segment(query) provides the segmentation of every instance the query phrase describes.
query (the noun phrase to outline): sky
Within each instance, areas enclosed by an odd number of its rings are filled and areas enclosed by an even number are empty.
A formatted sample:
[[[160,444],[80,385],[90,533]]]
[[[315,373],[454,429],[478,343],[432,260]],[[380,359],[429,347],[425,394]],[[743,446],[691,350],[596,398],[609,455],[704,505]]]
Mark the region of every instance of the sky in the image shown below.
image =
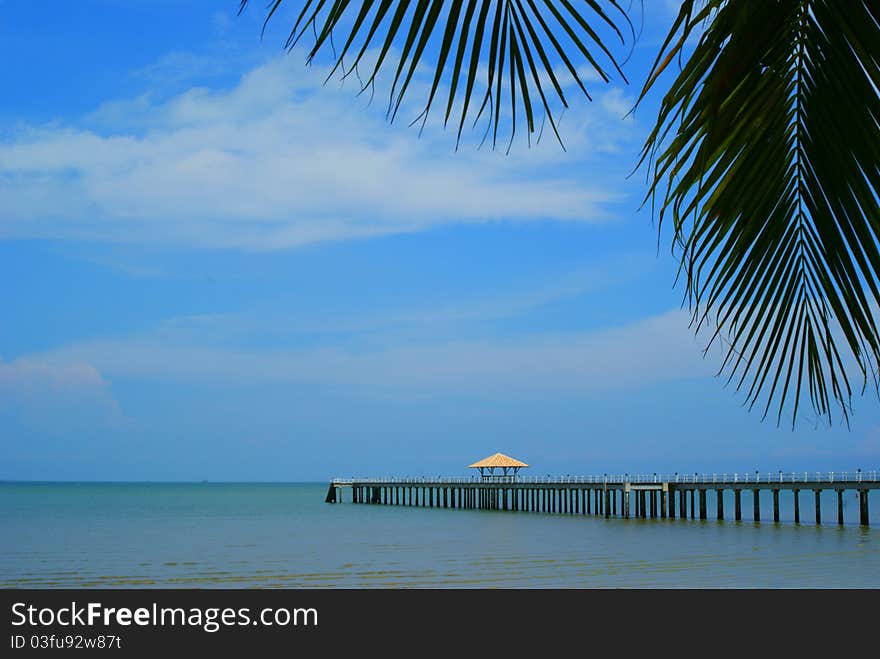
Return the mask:
[[[633,20],[638,38],[623,48],[628,86],[617,75],[610,85],[586,75],[593,101],[573,99],[559,126],[565,149],[547,135],[528,145],[521,131],[509,150],[480,144],[483,130],[465,131],[460,147],[435,112],[422,130],[408,125],[418,114],[430,73],[420,69],[398,121],[386,121],[381,81],[372,103],[351,81],[327,78],[328,59],[306,66],[306,47],[283,50],[293,8],[279,12],[261,39],[263,4],[255,2],[239,17],[237,0],[85,0],[39,7],[27,0],[0,0],[0,83],[6,91],[0,121],[0,480],[321,481],[337,476],[467,475],[466,465],[498,450],[528,462],[531,475],[880,469],[880,404],[873,392],[854,396],[851,424],[829,426],[805,413],[793,427],[744,406],[744,397],[715,375],[722,359],[691,329],[669,237],[643,203],[647,188],[638,157],[660,102],[659,90],[630,112],[674,12],[674,2],[649,0]]]

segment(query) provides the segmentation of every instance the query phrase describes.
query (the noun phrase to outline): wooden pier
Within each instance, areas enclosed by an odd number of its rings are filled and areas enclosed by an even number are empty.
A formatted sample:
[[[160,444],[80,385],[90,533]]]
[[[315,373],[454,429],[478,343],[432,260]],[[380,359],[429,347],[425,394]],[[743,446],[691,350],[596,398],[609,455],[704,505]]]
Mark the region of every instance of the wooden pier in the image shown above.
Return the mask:
[[[334,479],[330,484],[326,497],[327,503],[342,503],[344,491],[350,490],[350,502],[358,504],[392,505],[434,508],[536,512],[623,518],[710,519],[707,501],[711,497],[715,505],[714,519],[725,520],[725,492],[732,491],[734,503],[733,520],[742,521],[742,494],[746,491],[753,508],[748,518],[756,522],[770,520],[762,518],[760,492],[771,491],[773,522],[780,522],[780,492],[792,492],[794,523],[801,524],[801,504],[812,501],[814,510],[812,517],[816,524],[822,524],[821,496],[823,492],[836,493],[837,523],[844,524],[844,495],[848,492],[858,494],[858,524],[869,526],[869,491],[880,489],[880,471],[850,472],[764,474],[618,475],[554,478],[527,478],[518,476],[457,478],[368,478]]]

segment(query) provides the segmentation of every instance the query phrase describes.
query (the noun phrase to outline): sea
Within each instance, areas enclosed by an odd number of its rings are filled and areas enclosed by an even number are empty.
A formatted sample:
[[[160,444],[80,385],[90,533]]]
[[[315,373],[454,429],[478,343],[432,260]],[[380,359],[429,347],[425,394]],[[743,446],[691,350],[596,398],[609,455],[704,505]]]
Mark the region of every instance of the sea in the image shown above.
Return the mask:
[[[527,512],[483,511],[352,504],[349,490],[342,504],[324,503],[328,483],[0,483],[0,588],[386,588],[880,588],[880,499],[871,493],[871,527],[859,527],[856,494],[848,493],[844,503],[846,524],[837,526],[834,492],[822,500],[823,525],[815,525],[812,492],[801,501],[801,525],[792,523],[791,493],[782,492],[782,522],[751,520],[751,497],[743,496],[743,520],[626,519]],[[762,515],[773,514],[770,499],[762,502]],[[709,511],[716,509],[710,492]],[[732,500],[724,505],[730,517]]]

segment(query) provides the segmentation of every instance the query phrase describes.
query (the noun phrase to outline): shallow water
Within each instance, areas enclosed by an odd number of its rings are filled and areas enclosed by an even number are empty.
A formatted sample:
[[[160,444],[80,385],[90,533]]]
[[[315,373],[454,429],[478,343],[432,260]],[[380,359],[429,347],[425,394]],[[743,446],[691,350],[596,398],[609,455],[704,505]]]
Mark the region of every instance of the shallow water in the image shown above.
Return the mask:
[[[880,587],[880,528],[830,524],[679,520],[629,520],[536,513],[471,511],[323,503],[327,484],[0,484],[0,587],[352,587],[356,588],[439,587],[583,587]],[[743,498],[743,515],[751,514],[750,499]],[[836,511],[823,512],[825,520],[836,521]],[[872,523],[878,508],[872,495]],[[813,513],[803,502],[802,515]]]

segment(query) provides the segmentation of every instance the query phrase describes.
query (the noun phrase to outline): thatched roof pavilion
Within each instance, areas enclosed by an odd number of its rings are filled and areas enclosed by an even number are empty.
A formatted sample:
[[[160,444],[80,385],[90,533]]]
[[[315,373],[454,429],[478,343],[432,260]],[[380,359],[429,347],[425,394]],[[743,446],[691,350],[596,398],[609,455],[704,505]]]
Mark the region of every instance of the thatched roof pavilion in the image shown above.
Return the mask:
[[[468,468],[480,469],[480,474],[483,479],[490,479],[505,478],[511,476],[515,477],[520,469],[530,466],[525,463],[500,453],[496,453],[468,466]],[[495,469],[502,469],[502,474],[495,474]]]

